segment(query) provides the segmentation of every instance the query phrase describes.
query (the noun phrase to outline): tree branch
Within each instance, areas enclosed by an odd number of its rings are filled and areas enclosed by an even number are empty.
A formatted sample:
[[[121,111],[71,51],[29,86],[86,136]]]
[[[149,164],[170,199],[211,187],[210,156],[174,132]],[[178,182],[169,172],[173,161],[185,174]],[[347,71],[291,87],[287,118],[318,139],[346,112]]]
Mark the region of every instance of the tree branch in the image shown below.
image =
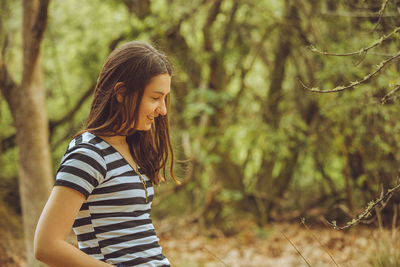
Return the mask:
[[[380,10],[378,11],[379,17],[377,22],[373,28],[373,30],[375,30],[379,24],[382,18],[387,5],[389,1],[390,0],[386,0],[382,2],[382,5]]]
[[[210,52],[208,51],[212,51],[213,47],[212,46],[212,40],[210,32],[210,30],[216,18],[219,13],[221,5],[223,0],[216,0],[215,2],[214,0],[212,7],[210,8],[210,12],[208,16],[205,24],[203,28],[204,43],[205,51]]]
[[[281,233],[284,237],[293,247],[296,251],[301,257],[309,267],[311,267],[311,265],[302,254],[297,248],[293,242],[281,231],[280,231]]]
[[[392,32],[386,35],[384,35],[380,38],[374,42],[369,46],[364,48],[362,48],[356,51],[347,53],[334,53],[322,51],[318,50],[315,46],[309,46],[309,49],[313,52],[324,55],[335,56],[345,56],[360,55],[367,52],[369,50],[381,44],[385,41],[390,38],[395,34],[399,32],[400,32],[400,27],[396,27]]]
[[[362,18],[376,18],[380,16],[381,15],[377,12],[336,12],[324,11],[320,13],[323,15],[336,16],[343,17]],[[400,16],[396,13],[389,13],[391,14],[382,15],[382,17],[396,17]]]
[[[182,23],[187,20],[194,14],[199,10],[199,8],[206,4],[207,0],[202,0],[202,2],[198,5],[191,9],[187,12],[182,15],[179,19],[177,23],[172,26],[167,30],[165,35],[168,36],[173,34],[178,30],[179,30]]]
[[[50,136],[53,131],[55,127],[68,121],[73,117],[82,105],[92,94],[96,85],[97,84],[92,84],[91,86],[87,88],[83,95],[81,96],[72,109],[67,112],[62,118],[56,120],[52,120],[49,122],[50,132]]]
[[[390,100],[394,99],[395,98],[394,95],[395,94],[400,91],[400,85],[397,85],[396,87],[382,98],[381,99],[381,104],[385,104]]]
[[[33,24],[32,32],[32,36],[35,40],[32,42],[35,43],[41,44],[40,43],[47,25],[48,11],[49,0],[40,0],[39,3],[38,14],[36,19]]]
[[[41,41],[46,28],[48,15],[48,10],[49,0],[39,0],[39,4],[37,12],[36,11],[32,14],[33,3],[29,2],[32,0],[24,0],[24,5],[26,4],[28,8],[24,8],[24,12],[23,12],[25,29],[23,33],[24,42],[24,54],[27,53],[24,57],[24,72],[27,71],[29,72],[23,75],[24,79],[29,79],[32,74],[33,67],[28,67],[35,63],[39,55]],[[37,14],[37,16],[32,19],[32,15],[34,15]]]
[[[226,50],[227,44],[229,40],[230,34],[232,33],[232,29],[234,24],[235,16],[236,16],[239,5],[239,1],[234,1],[233,6],[230,13],[229,20],[226,25],[224,31],[224,35],[222,41],[222,49],[220,50],[224,51]]]
[[[84,101],[86,101],[91,95],[94,89],[95,85],[91,85],[86,91],[80,98],[76,103],[73,108],[69,111],[61,118],[57,120],[50,120],[49,123],[50,132],[50,136],[56,127],[68,121],[78,112]],[[3,152],[15,146],[16,144],[16,136],[17,135],[13,134],[1,140],[1,146],[3,150]],[[0,69],[0,87],[3,92],[3,87],[1,81],[1,67]],[[68,133],[67,138],[68,136],[72,133]],[[14,90],[16,89],[11,89]]]
[[[138,18],[142,20],[147,16],[150,14],[150,6],[151,4],[149,0],[123,0],[122,2],[125,4],[130,13],[135,13],[135,14]]]
[[[253,45],[253,54],[251,49],[247,55],[252,58],[250,60],[248,66],[243,66],[246,64],[243,64],[245,58],[244,56],[239,58],[236,64],[235,70],[240,68],[240,88],[238,93],[232,99],[230,105],[232,108],[232,110],[236,110],[239,104],[241,98],[243,94],[247,88],[245,80],[247,75],[253,67],[257,59],[259,59],[263,48],[263,44],[270,35],[273,30],[279,25],[274,23],[266,28],[262,37],[258,43]],[[238,117],[238,113],[234,111],[233,121],[236,121]],[[230,76],[228,80],[233,80],[235,72],[233,72]],[[266,61],[262,56],[261,58],[265,63]],[[270,64],[265,64],[268,65]]]
[[[8,71],[7,67],[2,60],[1,56],[0,58],[0,89],[9,106],[12,110],[14,109],[17,103],[12,102],[16,99],[12,97],[13,92],[17,92],[19,85],[16,84]]]
[[[385,206],[387,202],[392,196],[394,192],[400,188],[400,177],[398,177],[398,181],[397,185],[390,189],[389,189],[384,195],[382,191],[381,197],[375,200],[376,201],[371,201],[369,202],[367,207],[364,211],[351,221],[346,224],[347,225],[341,226],[337,226],[336,221],[328,222],[335,229],[339,230],[343,230],[351,227],[361,222],[367,218],[371,215],[372,211],[380,205],[383,207]]]
[[[383,69],[383,67],[392,61],[396,60],[396,59],[400,58],[400,52],[393,56],[383,61],[377,65],[377,69],[374,71],[366,75],[362,80],[354,81],[349,84],[345,86],[338,86],[332,89],[328,90],[321,90],[321,89],[317,87],[313,87],[313,88],[306,86],[300,79],[299,81],[303,87],[304,88],[312,92],[319,93],[327,93],[338,92],[355,87],[368,81],[369,80]]]

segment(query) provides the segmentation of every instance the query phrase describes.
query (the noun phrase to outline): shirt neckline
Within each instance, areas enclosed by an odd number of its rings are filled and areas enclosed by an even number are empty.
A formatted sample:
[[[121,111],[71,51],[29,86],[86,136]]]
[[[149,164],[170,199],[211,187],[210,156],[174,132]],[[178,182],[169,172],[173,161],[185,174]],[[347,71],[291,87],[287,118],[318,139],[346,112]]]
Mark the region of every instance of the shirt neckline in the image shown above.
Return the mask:
[[[139,175],[135,170],[133,167],[120,152],[115,147],[105,140],[98,136],[92,133],[88,132],[86,133],[88,133],[94,137],[97,141],[106,143],[114,152],[118,153],[118,154],[130,168],[136,175]],[[137,164],[138,169],[138,173],[139,171],[142,175],[141,169],[142,170],[140,166],[138,165]],[[146,178],[148,178],[147,176]],[[136,165],[136,162],[135,163]]]

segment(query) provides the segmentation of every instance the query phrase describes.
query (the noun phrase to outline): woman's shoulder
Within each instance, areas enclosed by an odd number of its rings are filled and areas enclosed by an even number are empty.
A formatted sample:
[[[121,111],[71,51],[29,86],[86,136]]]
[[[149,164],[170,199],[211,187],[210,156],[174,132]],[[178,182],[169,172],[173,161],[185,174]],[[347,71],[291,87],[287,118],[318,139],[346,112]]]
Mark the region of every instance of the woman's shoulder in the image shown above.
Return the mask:
[[[74,158],[78,155],[85,155],[89,156],[97,161],[102,163],[102,165],[105,165],[105,158],[107,151],[107,145],[100,138],[93,134],[89,132],[84,132],[74,137],[72,140],[71,140],[61,161],[61,163],[68,159]]]
[[[105,143],[102,139],[97,136],[96,135],[86,131],[74,137],[70,142],[67,149],[66,153],[68,153],[76,149],[81,148],[86,148],[91,150],[95,150],[102,153],[103,155],[103,150],[108,149],[109,145]]]
[[[69,187],[78,191],[88,197],[94,188],[104,181],[107,173],[107,165],[104,157],[104,153],[96,137],[88,132],[81,133],[72,139],[66,152],[61,160],[60,165],[57,172],[55,185],[60,185]]]

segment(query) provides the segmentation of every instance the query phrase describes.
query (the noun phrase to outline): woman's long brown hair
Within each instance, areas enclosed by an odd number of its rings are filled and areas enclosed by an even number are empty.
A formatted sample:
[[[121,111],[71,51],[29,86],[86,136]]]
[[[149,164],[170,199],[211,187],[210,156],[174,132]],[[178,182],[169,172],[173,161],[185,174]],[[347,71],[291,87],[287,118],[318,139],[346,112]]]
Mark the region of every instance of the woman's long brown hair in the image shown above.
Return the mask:
[[[94,97],[87,122],[83,131],[87,131],[99,136],[127,135],[126,139],[129,146],[133,158],[136,163],[150,179],[153,183],[157,185],[164,180],[167,161],[170,155],[170,175],[175,182],[180,183],[174,178],[173,167],[173,152],[169,134],[169,126],[168,111],[165,116],[161,116],[156,117],[154,123],[149,131],[140,131],[133,129],[129,129],[133,122],[138,121],[139,108],[144,92],[146,86],[151,80],[154,77],[161,74],[167,74],[172,75],[172,71],[171,66],[165,55],[161,53],[147,43],[136,41],[131,41],[114,50],[107,59],[101,71],[95,88]],[[116,97],[118,90],[114,89],[116,84],[121,81],[125,90],[123,103],[118,102]],[[167,110],[169,108],[169,94],[166,99]],[[159,173],[163,170],[163,176]]]

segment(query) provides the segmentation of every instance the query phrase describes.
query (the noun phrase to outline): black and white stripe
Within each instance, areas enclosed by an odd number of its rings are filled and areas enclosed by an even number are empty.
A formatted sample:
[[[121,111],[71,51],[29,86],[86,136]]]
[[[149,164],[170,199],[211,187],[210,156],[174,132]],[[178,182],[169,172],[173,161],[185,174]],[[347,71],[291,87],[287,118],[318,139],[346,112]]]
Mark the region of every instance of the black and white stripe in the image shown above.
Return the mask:
[[[77,236],[79,248],[90,256],[111,264],[122,263],[122,266],[170,266],[168,259],[162,254],[162,250],[158,243],[159,239],[156,234],[150,216],[151,205],[154,194],[153,186],[151,182],[146,176],[142,175],[146,182],[148,197],[147,204],[144,188],[139,177],[133,169],[121,155],[118,151],[100,138],[90,133],[86,132],[72,140],[62,160],[57,173],[55,186],[66,186],[81,192],[86,198],[73,225],[74,232]]]

